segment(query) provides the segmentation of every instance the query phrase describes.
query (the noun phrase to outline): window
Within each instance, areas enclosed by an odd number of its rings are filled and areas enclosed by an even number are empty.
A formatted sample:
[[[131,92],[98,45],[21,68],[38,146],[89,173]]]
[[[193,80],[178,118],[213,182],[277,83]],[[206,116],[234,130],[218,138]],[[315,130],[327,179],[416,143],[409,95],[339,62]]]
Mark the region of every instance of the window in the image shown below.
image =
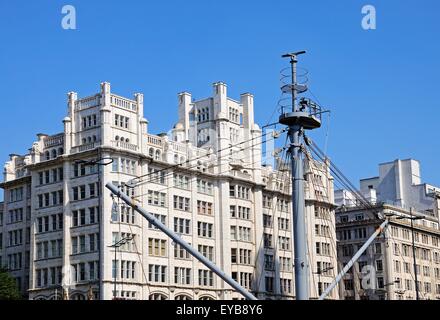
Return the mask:
[[[384,278],[382,277],[378,277],[377,280],[377,286],[379,289],[383,289],[384,287]]]
[[[149,205],[164,207],[166,206],[166,193],[159,192],[157,191],[149,190],[147,200]],[[189,203],[189,198],[188,201]]]
[[[379,272],[383,272],[383,264],[382,260],[376,260],[376,271]]]
[[[211,215],[213,214],[213,204],[210,202],[202,201],[198,200],[197,203],[197,210],[198,214]]]
[[[174,282],[175,284],[190,285],[191,283],[191,270],[190,268],[176,267],[174,269]]]
[[[189,219],[177,218],[175,216],[174,221],[174,230],[176,233],[183,234],[190,234],[190,221]]]
[[[230,206],[230,214],[231,218],[236,218],[236,206],[234,205],[235,206]]]
[[[96,191],[95,188],[95,183],[91,184],[89,184],[89,193],[90,197],[94,197],[96,196],[95,191]]]
[[[382,252],[382,248],[381,243],[375,243],[375,253],[377,254],[381,254]]]
[[[264,257],[264,269],[267,270],[274,270],[274,256],[271,254],[265,254]]]
[[[190,178],[187,176],[180,174],[174,174],[173,177],[174,186],[177,188],[185,189],[188,190],[190,189]]]
[[[185,197],[174,195],[174,209],[176,209],[186,211],[190,211],[190,199]]]
[[[265,282],[266,292],[273,292],[274,290],[273,284],[274,282],[274,278],[269,276],[266,276],[265,278]]]
[[[279,249],[282,250],[290,250],[290,238],[288,237],[284,237],[280,236],[278,237],[279,245]]]
[[[212,246],[202,245],[198,245],[198,250],[200,253],[211,261],[214,261],[214,256],[213,251],[214,253],[214,247]]]
[[[198,236],[200,237],[213,238],[213,225],[212,223],[202,222],[199,221],[198,224]]]
[[[263,214],[263,227],[268,228],[272,228],[272,216],[267,214]]]
[[[167,267],[162,265],[156,265],[150,264],[149,267],[149,281],[152,282],[156,282],[165,283],[166,281],[166,273]]]
[[[213,273],[212,271],[204,270],[200,270],[198,271],[199,279],[199,285],[202,286],[214,286],[214,282]]]
[[[212,195],[213,191],[213,184],[210,182],[205,180],[199,179],[197,179],[197,189],[199,193],[202,193]]]
[[[264,233],[263,235],[264,243],[264,247],[267,248],[273,248],[273,246],[272,235],[267,233]]]
[[[148,241],[148,245],[149,255],[152,256],[158,256],[165,257],[166,255],[166,249],[167,241],[162,239],[157,239],[149,238]]]
[[[191,258],[189,253],[180,245],[179,244],[175,244],[174,247],[174,257],[178,259],[183,259],[188,260]],[[201,250],[199,245],[199,252],[201,252],[203,254]]]
[[[153,214],[155,218],[159,220],[162,224],[166,225],[166,216],[164,215],[153,213],[155,214]],[[158,228],[154,226],[154,225],[149,222],[148,227],[148,228],[152,229],[156,229],[157,230]]]
[[[231,251],[231,263],[237,263],[237,250],[236,248],[232,248]]]
[[[165,184],[166,172],[163,170],[158,169],[153,167],[149,167],[148,170],[148,176],[150,177],[149,182],[160,184]]]

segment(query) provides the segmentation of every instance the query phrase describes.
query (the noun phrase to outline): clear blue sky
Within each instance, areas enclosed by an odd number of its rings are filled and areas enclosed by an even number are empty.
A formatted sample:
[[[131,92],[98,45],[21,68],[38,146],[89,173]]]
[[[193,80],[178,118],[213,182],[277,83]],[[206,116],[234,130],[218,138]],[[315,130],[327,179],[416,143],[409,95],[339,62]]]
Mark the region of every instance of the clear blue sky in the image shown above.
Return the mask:
[[[66,92],[77,91],[81,97],[97,92],[101,81],[111,81],[113,92],[130,97],[135,92],[144,92],[146,104],[145,113],[150,123],[150,132],[155,133],[168,130],[176,121],[177,92],[191,91],[196,99],[210,96],[212,82],[221,80],[227,82],[231,98],[238,98],[240,93],[251,92],[255,95],[256,118],[261,123],[267,123],[279,97],[279,70],[287,64],[279,56],[287,51],[306,49],[309,53],[301,58],[301,65],[310,71],[310,87],[321,103],[332,110],[329,131],[328,154],[357,186],[359,178],[377,175],[377,164],[399,158],[414,158],[421,161],[423,181],[440,185],[439,100],[440,49],[439,45],[440,5],[438,1],[357,0],[319,1],[107,1],[101,0],[87,1],[0,1],[0,104],[2,119],[0,146],[0,162],[6,161],[9,153],[26,153],[39,132],[52,134],[62,131],[62,120],[66,113]],[[367,32],[361,28],[361,7],[366,4],[374,4],[377,10],[377,30]],[[61,7],[66,4],[75,5],[77,12],[77,30],[62,30],[61,25]],[[327,124],[313,135],[322,146]]]

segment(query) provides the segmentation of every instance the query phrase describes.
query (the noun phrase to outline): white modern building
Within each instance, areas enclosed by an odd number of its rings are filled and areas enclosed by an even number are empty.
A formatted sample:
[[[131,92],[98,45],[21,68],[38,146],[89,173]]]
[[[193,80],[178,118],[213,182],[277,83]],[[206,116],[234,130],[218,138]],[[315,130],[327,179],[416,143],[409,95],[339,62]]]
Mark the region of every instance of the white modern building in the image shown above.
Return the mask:
[[[336,212],[336,220],[338,243],[338,259],[342,266],[346,264],[384,220],[389,219],[389,225],[360,258],[345,277],[340,288],[341,299],[368,299],[411,300],[416,299],[416,280],[420,299],[440,299],[440,267],[439,188],[421,182],[420,167],[418,160],[397,160],[379,165],[379,177],[360,180],[360,192],[363,196],[363,201],[347,190],[337,190],[335,194],[336,202],[339,206]],[[411,218],[417,218],[411,227]],[[369,276],[372,281],[366,281]],[[366,201],[368,205],[360,203]]]
[[[5,166],[3,188],[5,192],[4,215],[0,230],[3,240],[0,257],[30,299],[111,299],[115,297],[129,299],[235,299],[242,298],[220,279],[117,198],[113,198],[104,185],[110,181],[119,186],[135,200],[260,299],[292,299],[294,295],[290,172],[280,160],[274,167],[262,164],[262,130],[254,121],[254,104],[252,94],[242,94],[239,101],[228,98],[226,83],[213,83],[213,97],[197,101],[187,92],[178,95],[178,122],[168,134],[155,135],[148,133],[148,122],[145,118],[143,94],[136,94],[132,100],[112,93],[109,83],[102,83],[100,93],[81,99],[73,91],[68,94],[68,109],[63,132],[55,135],[39,134],[26,155],[11,155]],[[306,159],[306,202],[309,251],[310,293],[315,298],[332,280],[336,272],[336,250],[333,189],[333,181],[326,164]],[[122,240],[123,244],[115,248],[114,244]],[[133,189],[129,182],[137,182]],[[337,291],[330,298],[338,298]]]

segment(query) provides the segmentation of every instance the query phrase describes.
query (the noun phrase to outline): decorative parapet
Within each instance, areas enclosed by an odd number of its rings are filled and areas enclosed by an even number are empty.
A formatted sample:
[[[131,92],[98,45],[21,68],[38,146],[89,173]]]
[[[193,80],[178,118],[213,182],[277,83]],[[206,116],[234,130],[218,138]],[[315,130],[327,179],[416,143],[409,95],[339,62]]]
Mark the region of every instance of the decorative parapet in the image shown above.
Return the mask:
[[[44,148],[50,148],[55,146],[64,145],[64,133],[62,133],[55,135],[46,137],[44,140]]]
[[[129,110],[135,112],[137,112],[137,102],[133,100],[129,99],[113,94],[111,94],[110,101],[110,102],[112,106],[121,108]]]
[[[99,94],[98,94],[78,100],[75,103],[75,111],[79,111],[93,107],[100,105],[100,101],[101,95]]]

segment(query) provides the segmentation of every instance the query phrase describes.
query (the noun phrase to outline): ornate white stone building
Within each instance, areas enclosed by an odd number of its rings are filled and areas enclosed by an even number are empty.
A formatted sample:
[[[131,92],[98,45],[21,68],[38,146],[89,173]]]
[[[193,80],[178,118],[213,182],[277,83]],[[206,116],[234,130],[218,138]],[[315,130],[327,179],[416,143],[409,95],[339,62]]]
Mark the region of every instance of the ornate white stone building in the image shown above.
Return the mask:
[[[41,134],[26,155],[12,155],[5,166],[3,188],[5,192],[4,212],[0,226],[3,244],[0,248],[0,257],[30,299],[68,298],[73,299],[111,299],[115,297],[129,299],[232,299],[241,297],[205,267],[117,199],[112,199],[110,192],[104,187],[107,182],[118,184],[138,202],[239,282],[261,299],[294,299],[294,288],[290,188],[289,170],[279,161],[277,166],[262,165],[262,130],[254,121],[253,95],[244,93],[237,102],[227,96],[227,86],[220,82],[213,84],[213,97],[194,102],[190,94],[185,92],[178,95],[178,122],[168,135],[153,135],[148,133],[148,122],[144,117],[143,94],[136,94],[132,100],[111,93],[109,83],[102,83],[100,93],[81,99],[73,92],[68,93],[68,116],[63,120],[64,132],[54,135]],[[326,164],[306,160],[306,202],[309,249],[310,293],[314,298],[330,283],[336,271],[333,182]],[[116,248],[111,245],[125,238],[124,244]],[[136,188],[129,188],[129,181],[137,182]],[[336,289],[331,298],[338,298]],[[92,162],[100,159],[100,165]]]

